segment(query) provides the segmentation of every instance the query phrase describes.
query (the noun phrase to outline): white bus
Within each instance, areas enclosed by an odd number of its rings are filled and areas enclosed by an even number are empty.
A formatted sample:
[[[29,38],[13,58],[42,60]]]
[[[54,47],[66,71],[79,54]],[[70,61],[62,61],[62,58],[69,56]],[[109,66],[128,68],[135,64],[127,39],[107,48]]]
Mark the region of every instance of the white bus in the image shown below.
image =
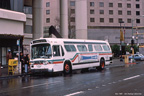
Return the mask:
[[[99,69],[103,69],[105,66],[106,65],[110,64],[111,61],[112,63],[112,54],[110,46],[108,42],[107,41],[95,40],[88,40],[72,39],[68,39],[50,38],[39,38],[41,39],[34,40],[31,42],[30,47],[31,54],[30,61],[31,59],[31,64],[30,68],[31,72],[59,72],[61,71],[65,73],[66,74],[72,73],[72,70],[95,67]]]

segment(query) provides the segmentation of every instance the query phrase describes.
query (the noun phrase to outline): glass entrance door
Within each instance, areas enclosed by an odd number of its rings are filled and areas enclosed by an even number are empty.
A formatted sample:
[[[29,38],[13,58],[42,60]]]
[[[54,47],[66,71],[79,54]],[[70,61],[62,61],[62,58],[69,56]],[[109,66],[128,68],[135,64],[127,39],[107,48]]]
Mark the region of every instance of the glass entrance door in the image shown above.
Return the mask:
[[[5,65],[7,65],[6,56],[7,53],[10,48],[8,47],[2,47],[0,52],[1,56],[0,60],[1,58],[1,62],[2,66]]]
[[[2,47],[2,65],[6,65],[6,47]]]

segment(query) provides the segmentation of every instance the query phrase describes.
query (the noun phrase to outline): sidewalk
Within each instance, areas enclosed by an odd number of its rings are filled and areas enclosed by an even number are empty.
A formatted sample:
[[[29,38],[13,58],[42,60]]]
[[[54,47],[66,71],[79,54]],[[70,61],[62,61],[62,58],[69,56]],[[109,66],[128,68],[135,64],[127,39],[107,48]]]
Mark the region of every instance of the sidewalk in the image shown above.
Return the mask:
[[[8,72],[8,67],[6,66],[1,66],[0,69],[0,79],[15,78],[13,77],[23,76],[21,74],[9,75]]]

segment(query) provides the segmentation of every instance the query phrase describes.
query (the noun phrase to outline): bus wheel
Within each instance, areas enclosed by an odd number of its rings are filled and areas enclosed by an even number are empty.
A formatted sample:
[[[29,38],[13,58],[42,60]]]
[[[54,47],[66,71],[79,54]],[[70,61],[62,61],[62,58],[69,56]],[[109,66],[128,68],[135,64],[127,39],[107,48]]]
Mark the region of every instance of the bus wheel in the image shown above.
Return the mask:
[[[64,65],[64,74],[68,74],[72,73],[72,69],[70,63],[66,62]]]
[[[105,61],[106,60],[102,59],[100,61],[100,66],[96,68],[99,70],[103,70],[105,67]]]

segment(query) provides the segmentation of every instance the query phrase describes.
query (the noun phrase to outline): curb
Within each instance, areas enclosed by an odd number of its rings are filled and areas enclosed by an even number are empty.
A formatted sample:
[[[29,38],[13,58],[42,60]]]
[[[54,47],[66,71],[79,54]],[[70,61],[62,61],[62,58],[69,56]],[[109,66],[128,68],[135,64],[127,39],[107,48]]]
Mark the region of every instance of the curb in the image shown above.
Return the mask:
[[[14,75],[12,76],[1,76],[0,79],[6,79],[15,78],[23,75]]]
[[[20,77],[25,76],[29,76],[31,74],[23,74],[19,75],[15,75],[7,76],[2,76],[1,75],[0,80],[3,79],[8,79]]]

